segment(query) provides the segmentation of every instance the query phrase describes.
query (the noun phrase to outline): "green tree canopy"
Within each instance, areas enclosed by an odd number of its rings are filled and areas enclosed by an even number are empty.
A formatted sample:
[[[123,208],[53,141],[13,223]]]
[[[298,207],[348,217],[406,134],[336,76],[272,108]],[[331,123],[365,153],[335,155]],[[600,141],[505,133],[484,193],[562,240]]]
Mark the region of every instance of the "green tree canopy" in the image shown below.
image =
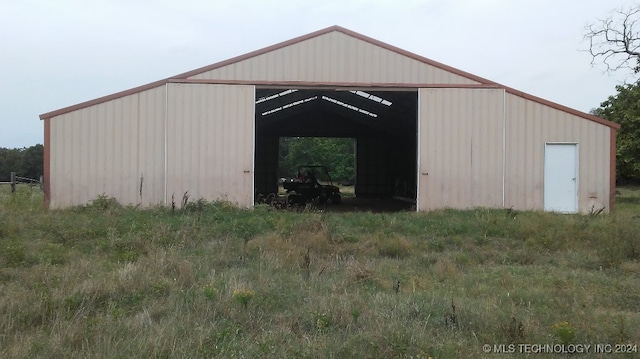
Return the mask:
[[[289,137],[280,139],[280,145],[279,176],[283,177],[292,176],[296,174],[298,166],[305,165],[322,165],[327,167],[334,181],[354,180],[355,158],[355,140],[351,138],[333,138],[311,137]]]
[[[10,181],[10,172],[15,172],[19,176],[35,179],[39,179],[39,176],[43,174],[43,160],[44,150],[43,145],[39,144],[28,148],[14,149],[4,148],[0,147],[0,181]]]
[[[617,181],[621,183],[634,182],[640,182],[640,82],[615,87],[618,93],[610,97],[600,105],[600,107],[594,110],[594,114],[611,121],[621,124],[622,126],[617,135],[616,148],[616,171]]]

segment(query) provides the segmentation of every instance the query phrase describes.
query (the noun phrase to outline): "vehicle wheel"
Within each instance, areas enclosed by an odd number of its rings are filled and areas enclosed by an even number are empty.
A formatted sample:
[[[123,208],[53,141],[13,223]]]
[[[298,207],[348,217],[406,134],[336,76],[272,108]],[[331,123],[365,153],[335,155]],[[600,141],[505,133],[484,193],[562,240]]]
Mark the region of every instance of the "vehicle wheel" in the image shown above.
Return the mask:
[[[338,194],[336,194],[331,197],[331,202],[335,205],[337,205],[341,203],[341,196]]]
[[[287,198],[287,205],[290,207],[300,206],[304,206],[305,204],[305,199],[302,195],[296,194],[289,194]]]
[[[318,203],[321,205],[325,205],[329,199],[328,193],[327,193],[323,191],[319,193],[318,199]]]

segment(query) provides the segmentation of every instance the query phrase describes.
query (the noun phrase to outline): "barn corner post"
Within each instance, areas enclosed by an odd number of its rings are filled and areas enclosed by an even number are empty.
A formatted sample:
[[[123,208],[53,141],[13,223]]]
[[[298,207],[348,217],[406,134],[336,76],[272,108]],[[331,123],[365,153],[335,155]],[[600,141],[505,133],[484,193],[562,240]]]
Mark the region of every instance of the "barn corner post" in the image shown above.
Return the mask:
[[[43,187],[44,193],[44,205],[46,209],[49,209],[51,192],[50,194],[50,159],[51,161],[50,152],[51,147],[50,128],[50,118],[44,118],[44,149],[43,162],[44,160],[43,169],[43,181],[40,182]]]
[[[612,127],[610,130],[610,153],[609,188],[609,212],[613,212],[615,210],[616,188],[616,138],[618,129]]]

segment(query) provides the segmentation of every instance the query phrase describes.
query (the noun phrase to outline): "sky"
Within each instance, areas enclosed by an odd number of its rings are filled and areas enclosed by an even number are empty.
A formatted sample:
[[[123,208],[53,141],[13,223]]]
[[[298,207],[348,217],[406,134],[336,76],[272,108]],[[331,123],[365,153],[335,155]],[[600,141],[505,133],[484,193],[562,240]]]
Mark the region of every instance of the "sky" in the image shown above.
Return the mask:
[[[221,61],[334,25],[338,25],[422,56],[516,89],[587,113],[615,93],[615,86],[633,81],[634,75],[627,70],[608,74],[603,65],[592,65],[584,35],[586,26],[610,15],[613,10],[637,4],[638,0],[352,0],[333,1],[274,0],[0,0],[0,147],[21,148],[43,143],[43,122],[38,119],[41,114],[148,83]]]

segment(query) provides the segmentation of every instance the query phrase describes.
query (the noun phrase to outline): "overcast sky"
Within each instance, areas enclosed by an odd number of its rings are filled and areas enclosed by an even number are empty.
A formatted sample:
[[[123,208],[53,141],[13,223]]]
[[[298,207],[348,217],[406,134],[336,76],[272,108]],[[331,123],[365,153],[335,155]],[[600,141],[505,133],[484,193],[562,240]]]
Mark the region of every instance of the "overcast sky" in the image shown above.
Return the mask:
[[[0,0],[0,147],[27,147],[43,142],[43,123],[38,119],[40,114],[172,76],[334,25],[338,25],[431,59],[557,103],[587,112],[615,93],[615,86],[634,79],[631,73],[606,74],[603,66],[591,66],[583,36],[587,24],[609,15],[612,10],[630,6],[640,1],[624,0],[352,0],[293,1],[201,0]]]

